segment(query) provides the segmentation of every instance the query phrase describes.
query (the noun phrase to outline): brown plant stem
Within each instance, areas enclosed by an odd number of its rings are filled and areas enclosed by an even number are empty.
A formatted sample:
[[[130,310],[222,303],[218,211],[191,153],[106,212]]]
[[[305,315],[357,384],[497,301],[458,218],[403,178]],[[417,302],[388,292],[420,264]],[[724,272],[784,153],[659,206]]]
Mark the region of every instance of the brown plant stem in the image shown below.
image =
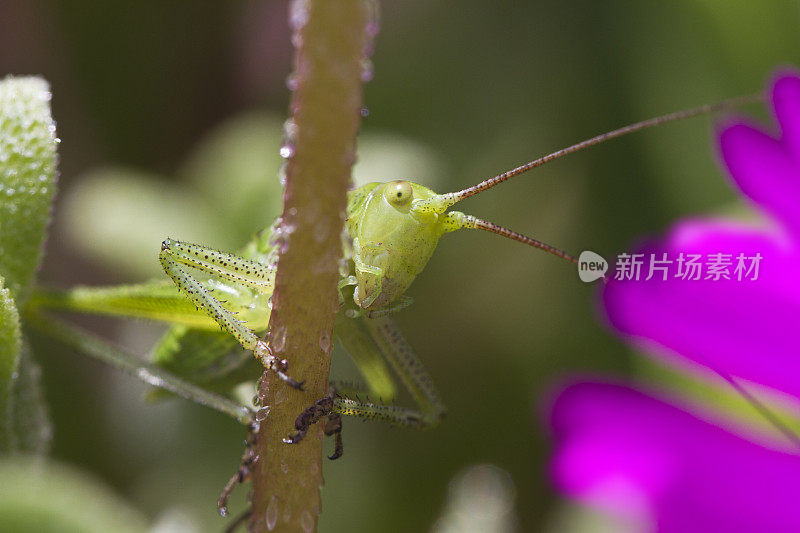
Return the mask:
[[[367,6],[363,0],[296,0],[289,18],[294,30],[295,57],[294,88],[290,106],[292,117],[284,149],[291,154],[287,163],[282,225],[278,242],[280,250],[270,324],[270,346],[276,356],[289,362],[289,374],[297,380],[305,380],[305,391],[295,390],[271,373],[266,373],[260,382],[259,391],[261,406],[269,406],[269,414],[260,425],[256,446],[257,460],[253,474],[251,531],[314,531],[321,508],[320,497],[323,435],[321,426],[313,427],[299,444],[285,444],[281,440],[293,432],[295,419],[305,408],[327,393],[334,318],[338,303],[336,287],[342,250],[341,236],[362,100],[361,77],[367,30]]]

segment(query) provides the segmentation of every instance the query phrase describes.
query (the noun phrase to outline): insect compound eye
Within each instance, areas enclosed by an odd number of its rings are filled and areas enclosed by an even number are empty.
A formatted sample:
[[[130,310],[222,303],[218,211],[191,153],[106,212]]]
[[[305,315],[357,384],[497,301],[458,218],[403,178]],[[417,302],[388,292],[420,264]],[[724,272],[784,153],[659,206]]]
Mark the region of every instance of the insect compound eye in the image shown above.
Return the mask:
[[[384,194],[388,202],[395,207],[402,207],[408,205],[411,201],[413,196],[413,192],[410,182],[399,180],[389,183],[386,187]]]

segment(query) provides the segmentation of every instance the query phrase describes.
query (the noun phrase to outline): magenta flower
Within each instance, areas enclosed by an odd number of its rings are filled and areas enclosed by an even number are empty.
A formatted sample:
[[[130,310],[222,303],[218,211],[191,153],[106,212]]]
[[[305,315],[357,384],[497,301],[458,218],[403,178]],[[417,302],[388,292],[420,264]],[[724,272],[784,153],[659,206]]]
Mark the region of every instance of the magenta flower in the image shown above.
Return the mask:
[[[617,278],[608,283],[602,295],[603,308],[610,325],[651,354],[674,363],[688,360],[800,397],[800,346],[795,329],[800,322],[800,77],[793,73],[781,73],[772,84],[771,100],[780,130],[777,138],[743,122],[731,122],[718,131],[720,154],[736,185],[773,223],[765,228],[724,220],[691,220],[678,223],[663,241],[650,243],[618,264]],[[557,445],[551,473],[557,486],[566,495],[615,514],[649,530],[668,532],[701,532],[800,531],[800,455],[767,446],[708,422],[714,416],[696,414],[619,385],[584,383],[565,388],[556,399],[550,420]],[[636,280],[635,258],[644,260]]]
[[[643,250],[645,263],[639,280],[611,281],[603,293],[604,310],[612,326],[651,353],[662,356],[676,354],[715,369],[800,396],[800,348],[795,329],[800,322],[800,78],[791,73],[776,78],[772,88],[772,102],[782,135],[776,139],[754,127],[741,123],[730,124],[718,131],[720,153],[736,185],[777,223],[776,227],[758,228],[731,221],[685,221],[678,224],[661,243],[655,243]],[[692,255],[701,257],[703,269],[698,279],[679,277],[679,269],[687,270],[687,264],[680,265],[681,253],[686,260]],[[662,259],[673,260],[665,281],[663,271],[656,271],[648,281],[650,258]],[[753,261],[748,262],[737,272],[739,258],[759,257],[757,277],[743,272]],[[728,263],[723,273],[730,279],[710,273],[711,262],[720,254]]]
[[[766,447],[741,438],[670,404],[622,386],[596,383],[584,383],[566,387],[552,408],[551,424],[556,436],[556,452],[550,467],[558,490],[591,506],[611,512],[629,525],[629,530],[671,533],[716,532],[800,532],[800,508],[797,501],[800,490],[800,456]]]

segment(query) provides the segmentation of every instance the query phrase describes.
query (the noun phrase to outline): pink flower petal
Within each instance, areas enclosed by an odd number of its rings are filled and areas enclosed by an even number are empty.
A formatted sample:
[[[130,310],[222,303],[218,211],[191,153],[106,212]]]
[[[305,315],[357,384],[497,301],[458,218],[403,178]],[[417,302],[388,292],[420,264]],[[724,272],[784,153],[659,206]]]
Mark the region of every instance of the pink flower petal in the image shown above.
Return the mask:
[[[556,485],[566,495],[632,520],[645,523],[653,529],[663,533],[785,531],[800,531],[800,506],[796,503],[800,489],[800,456],[761,446],[699,419],[686,411],[623,386],[594,383],[581,383],[566,388],[556,399],[550,420],[556,440],[556,453],[550,468]]]
[[[779,141],[748,125],[737,123],[722,129],[719,133],[719,148],[723,159],[734,181],[743,193],[771,215],[775,217],[796,236],[800,235],[800,164],[792,158]]]
[[[681,254],[708,254],[726,253],[735,258],[740,253],[750,256],[761,253],[758,280],[706,280],[694,281],[680,279],[670,275],[665,282],[658,275],[647,281],[634,281],[609,281],[602,294],[604,310],[611,325],[656,355],[683,356],[702,365],[772,387],[800,397],[800,344],[797,337],[797,328],[800,321],[800,252],[771,233],[726,222],[688,221],[677,226],[663,243],[642,251],[660,258],[664,252],[673,261]],[[668,350],[652,350],[653,345]]]
[[[797,73],[787,71],[777,75],[772,90],[772,99],[775,115],[780,125],[782,134],[781,140],[788,153],[792,155],[796,164],[800,165],[800,78]]]

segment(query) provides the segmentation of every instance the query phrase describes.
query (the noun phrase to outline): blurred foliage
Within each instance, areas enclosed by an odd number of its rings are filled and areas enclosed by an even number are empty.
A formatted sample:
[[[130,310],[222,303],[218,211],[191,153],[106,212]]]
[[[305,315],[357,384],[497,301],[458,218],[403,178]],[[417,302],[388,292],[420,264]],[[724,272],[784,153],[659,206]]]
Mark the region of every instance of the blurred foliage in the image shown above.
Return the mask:
[[[146,519],[113,493],[112,489],[72,467],[36,458],[20,457],[12,460],[0,459],[0,524],[5,531],[40,533],[56,532],[63,533],[104,533],[112,531],[121,533],[146,531]]]
[[[517,530],[514,516],[515,492],[514,485],[508,473],[492,465],[474,465],[457,474],[450,483],[447,503],[441,516],[431,530],[435,533],[481,533],[485,532],[508,533]]]
[[[196,147],[186,162],[177,169],[178,181],[166,186],[167,178],[131,168],[111,167],[95,169],[83,177],[76,188],[68,192],[63,209],[67,234],[73,244],[84,253],[117,269],[127,277],[162,276],[163,271],[157,260],[158,245],[167,235],[191,242],[200,242],[211,246],[238,249],[258,230],[267,227],[280,212],[282,190],[276,174],[281,161],[278,151],[282,138],[281,120],[274,116],[256,113],[234,118],[219,127]]]
[[[117,3],[10,0],[0,5],[0,72],[42,74],[52,82],[61,138],[63,196],[57,199],[55,233],[49,241],[41,279],[59,286],[139,281],[160,274],[156,258],[160,241],[168,235],[226,249],[236,249],[275,215],[277,182],[280,117],[285,116],[290,55],[285,2],[231,2]],[[374,62],[375,78],[364,89],[369,115],[364,121],[357,173],[381,180],[407,176],[441,191],[452,190],[597,133],[653,115],[760,90],[775,66],[800,63],[800,11],[795,0],[642,2],[538,1],[521,3],[410,1],[384,3]],[[445,511],[449,481],[468,465],[491,462],[509,473],[514,482],[520,530],[590,531],[598,522],[568,508],[560,513],[548,486],[546,437],[539,421],[555,382],[574,371],[632,373],[628,349],[611,337],[597,321],[593,291],[556,260],[485,234],[449,235],[410,292],[417,303],[396,317],[438,384],[450,414],[441,427],[425,434],[344,420],[345,456],[327,465],[321,531],[418,531],[430,528]],[[158,524],[209,532],[223,528],[213,506],[220,487],[237,466],[244,431],[233,422],[185,402],[141,403],[145,387],[33,337],[54,419],[54,457],[92,472]],[[684,215],[743,210],[715,162],[708,119],[699,119],[613,142],[553,164],[467,202],[460,208],[571,251],[590,248],[608,257]],[[105,320],[85,322],[133,350],[146,354],[162,332],[146,324]],[[342,375],[354,371],[338,353],[333,362]],[[242,507],[242,490],[231,508]],[[742,112],[764,114],[756,107]]]

